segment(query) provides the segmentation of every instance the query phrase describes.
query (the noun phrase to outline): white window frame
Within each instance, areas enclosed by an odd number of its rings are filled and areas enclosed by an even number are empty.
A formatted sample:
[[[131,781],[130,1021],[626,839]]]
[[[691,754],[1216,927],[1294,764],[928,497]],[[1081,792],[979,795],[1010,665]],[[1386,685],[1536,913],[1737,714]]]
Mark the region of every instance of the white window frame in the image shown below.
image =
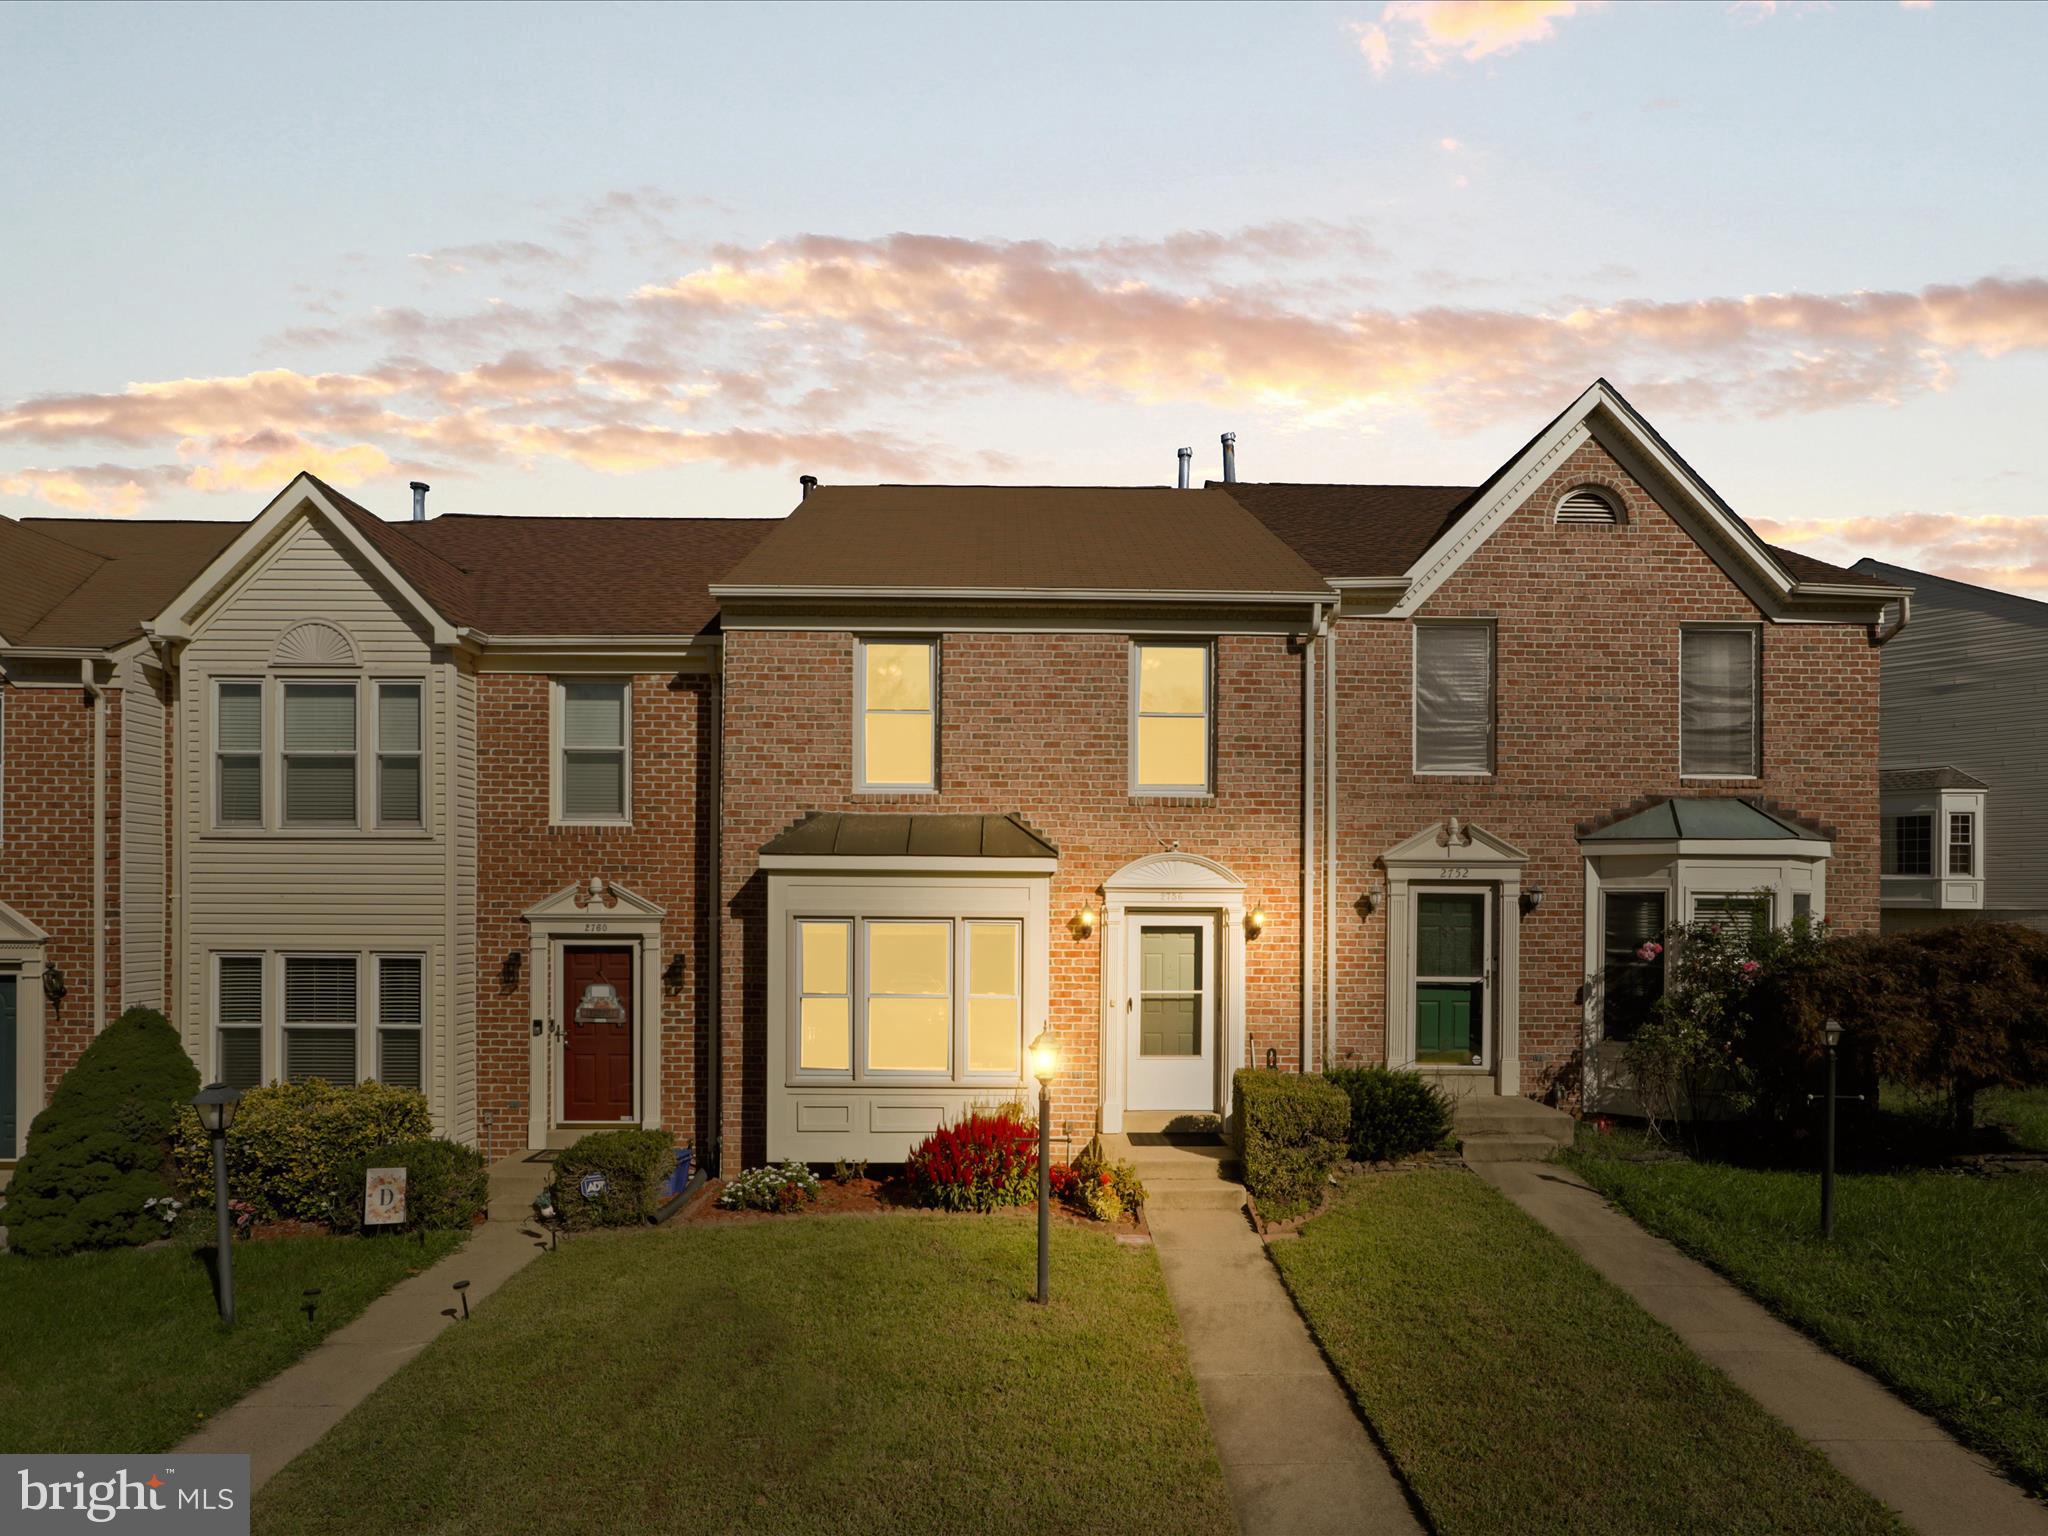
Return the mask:
[[[1025,1073],[1026,1029],[1025,1012],[1026,928],[1022,917],[984,917],[964,915],[956,920],[955,1056],[957,1080],[965,1082],[1013,1082]],[[1018,1010],[1018,1052],[1014,1070],[976,1070],[972,1065],[972,1004],[976,999],[1015,998]],[[1016,964],[1011,993],[978,993],[973,990],[972,963],[972,933],[976,927],[1004,926],[1015,930]]]
[[[277,718],[272,726],[266,709],[266,791],[274,794],[275,814],[266,804],[263,825],[294,835],[344,834],[364,830],[364,691],[359,677],[293,676],[276,679],[276,687],[267,689],[268,702],[274,703]],[[286,724],[289,692],[295,687],[345,687],[350,691],[353,717],[352,748],[347,754],[336,752],[288,752],[286,748]],[[296,822],[289,819],[287,798],[288,760],[294,757],[305,759],[337,758],[347,755],[352,766],[354,818],[348,822]]]
[[[856,636],[854,655],[853,763],[855,793],[912,794],[936,794],[940,772],[940,642],[937,636],[913,635]],[[882,710],[877,712],[895,714],[927,713],[930,723],[931,745],[931,778],[923,783],[872,781],[867,776],[865,752],[867,654],[870,645],[923,646],[927,647],[929,711]]]
[[[550,678],[550,696],[550,823],[559,826],[600,826],[629,827],[633,825],[634,797],[633,793],[635,720],[634,679],[629,675],[570,675]],[[565,744],[564,725],[566,688],[571,685],[595,684],[620,687],[623,691],[622,732],[622,813],[615,817],[568,816],[564,809],[565,754],[569,749]],[[608,750],[580,748],[575,750]]]
[[[210,1060],[212,1065],[211,1081],[225,1081],[224,1053],[220,1041],[225,1029],[254,1030],[258,1038],[259,1056],[258,1085],[267,1084],[279,1075],[267,1070],[273,1061],[274,1002],[272,970],[267,953],[259,950],[232,949],[212,952],[210,957],[208,1007]],[[256,960],[258,969],[259,1017],[256,1023],[224,1023],[221,1018],[222,962],[227,960]]]
[[[427,686],[425,679],[413,675],[370,678],[369,720],[373,745],[369,757],[369,795],[374,803],[371,808],[373,823],[380,830],[419,832],[426,829],[431,796],[427,770]],[[388,758],[412,758],[419,766],[419,817],[412,821],[389,821],[385,817],[382,801],[382,764]],[[414,689],[418,715],[418,748],[413,751],[387,751],[383,742],[381,701],[384,690],[393,687]]]
[[[790,950],[790,1025],[789,1074],[792,1080],[847,1083],[855,1079],[860,1059],[857,1044],[860,998],[856,990],[859,967],[859,925],[855,918],[811,913],[789,918]],[[847,1068],[810,1068],[802,1064],[802,1001],[808,997],[843,997],[847,1006]],[[844,930],[847,960],[842,992],[827,992],[808,989],[804,978],[802,930],[807,925],[836,926]]]
[[[964,1027],[965,1011],[959,983],[964,924],[953,916],[874,914],[861,917],[856,924],[857,955],[854,1026],[855,1080],[879,1083],[936,1081],[949,1082],[961,1081],[959,1039]],[[877,924],[923,926],[943,925],[946,929],[947,971],[945,997],[948,1018],[946,1067],[939,1072],[928,1069],[878,1069],[869,1065],[870,1004],[875,998],[927,1000],[936,994],[871,993],[871,929]]]
[[[1978,849],[1980,840],[1977,834],[1977,815],[1973,810],[1945,810],[1945,832],[1942,877],[1960,879],[1977,878],[1979,857]],[[1954,857],[1959,849],[1968,855],[1966,867],[1960,870],[1954,867]],[[1959,822],[1965,830],[1965,836],[1959,840],[1955,834]]]
[[[1677,695],[1677,765],[1681,781],[1704,782],[1752,782],[1762,778],[1764,739],[1764,689],[1761,624],[1744,621],[1682,622],[1678,628],[1676,671]],[[1738,774],[1707,774],[1686,772],[1683,705],[1685,635],[1692,631],[1732,631],[1747,632],[1751,642],[1752,709],[1750,771]]]
[[[1217,728],[1216,646],[1213,637],[1160,636],[1132,637],[1128,643],[1127,679],[1128,695],[1127,737],[1128,791],[1131,796],[1148,798],[1205,797],[1212,795],[1216,776]],[[1204,780],[1199,784],[1149,785],[1142,782],[1139,743],[1142,653],[1146,648],[1203,650],[1204,656]],[[1186,714],[1154,713],[1156,718],[1190,718]]]
[[[1416,777],[1491,778],[1498,773],[1499,681],[1498,622],[1491,618],[1449,618],[1417,619],[1410,625],[1411,673],[1410,685],[1411,771]],[[1419,716],[1421,631],[1430,627],[1482,627],[1487,631],[1489,678],[1488,705],[1488,765],[1486,769],[1432,769],[1421,766]]]
[[[381,1041],[383,1033],[404,1031],[416,1034],[420,1042],[420,1080],[416,1087],[423,1095],[430,1089],[431,1067],[427,1045],[429,1033],[427,1025],[431,1012],[431,980],[428,956],[419,950],[377,950],[368,956],[371,984],[367,1010],[363,1005],[359,970],[358,1015],[367,1013],[368,1055],[371,1071],[366,1074],[362,1071],[365,1045],[358,1039],[358,1077],[384,1082],[381,1067]],[[381,977],[384,964],[392,960],[417,962],[420,978],[420,1017],[415,1023],[387,1024],[381,1013],[382,996]]]
[[[347,960],[353,965],[355,978],[355,1020],[348,1027],[355,1037],[354,1081],[359,1084],[366,1080],[364,1038],[366,1013],[374,1012],[374,1000],[366,1010],[364,992],[365,955],[360,951],[291,949],[276,951],[275,982],[278,1080],[287,1082],[290,1078],[289,1035],[295,1029],[322,1032],[339,1032],[346,1026],[336,1023],[294,1023],[288,1019],[288,967],[291,960]],[[374,968],[370,973],[374,984]]]
[[[270,766],[272,727],[270,719],[270,689],[262,676],[230,675],[211,678],[207,694],[209,714],[208,735],[210,746],[209,803],[207,825],[214,830],[238,835],[266,831],[270,825],[272,791]],[[247,822],[223,820],[221,814],[222,756],[249,757],[247,752],[224,753],[220,743],[221,696],[224,686],[253,686],[257,691],[259,736],[256,752],[259,802],[257,819]]]

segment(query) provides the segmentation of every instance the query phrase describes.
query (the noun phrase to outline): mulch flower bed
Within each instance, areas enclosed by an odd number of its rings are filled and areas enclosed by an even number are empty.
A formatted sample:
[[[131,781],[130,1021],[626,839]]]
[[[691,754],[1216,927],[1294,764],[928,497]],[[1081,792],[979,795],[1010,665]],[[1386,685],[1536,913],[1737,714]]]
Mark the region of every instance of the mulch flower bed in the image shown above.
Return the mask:
[[[683,1222],[713,1225],[781,1220],[794,1215],[870,1215],[888,1211],[921,1210],[901,1177],[875,1178],[864,1177],[840,1181],[822,1177],[817,1198],[787,1212],[723,1209],[716,1204],[722,1180],[708,1180],[703,1198],[678,1218]],[[1144,1223],[1118,1222],[1109,1228],[1055,1200],[1052,1209],[1054,1219],[1063,1224],[1116,1232],[1120,1236],[1148,1231]],[[1036,1219],[1036,1202],[988,1213],[1000,1217]],[[933,1216],[965,1214],[930,1211]]]

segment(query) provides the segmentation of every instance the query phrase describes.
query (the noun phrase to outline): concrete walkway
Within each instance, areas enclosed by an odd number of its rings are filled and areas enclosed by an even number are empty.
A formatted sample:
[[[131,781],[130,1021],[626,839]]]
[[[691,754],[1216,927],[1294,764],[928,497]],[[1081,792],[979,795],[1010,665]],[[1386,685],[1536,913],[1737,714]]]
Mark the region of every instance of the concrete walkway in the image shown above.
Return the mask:
[[[2027,1497],[1988,1462],[1958,1444],[1932,1420],[1908,1407],[1867,1375],[1834,1357],[1704,1266],[1644,1230],[1562,1166],[1533,1162],[1499,1162],[1475,1169],[1789,1427],[1818,1447],[1843,1474],[1895,1510],[1922,1536],[2048,1536],[2048,1507]]]
[[[1146,1213],[1241,1529],[1248,1536],[1374,1536],[1379,1533],[1421,1536],[1421,1526],[1391,1468],[1367,1434],[1348,1397],[1323,1360],[1244,1214],[1240,1211],[1148,1206]]]
[[[493,1197],[491,1220],[475,1230],[463,1248],[383,1294],[352,1322],[335,1332],[297,1363],[256,1388],[174,1449],[178,1453],[247,1453],[250,1457],[252,1494],[422,1350],[453,1321],[445,1310],[461,1311],[453,1282],[469,1280],[467,1295],[472,1311],[546,1246],[523,1231],[531,1209]],[[546,1170],[520,1181],[538,1189]]]

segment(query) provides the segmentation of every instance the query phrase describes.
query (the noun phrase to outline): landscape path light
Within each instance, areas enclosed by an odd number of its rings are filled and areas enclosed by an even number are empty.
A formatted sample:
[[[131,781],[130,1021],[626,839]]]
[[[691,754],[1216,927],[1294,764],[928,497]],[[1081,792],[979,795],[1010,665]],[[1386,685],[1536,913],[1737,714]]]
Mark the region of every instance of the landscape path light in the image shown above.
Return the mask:
[[[239,1091],[217,1082],[204,1087],[191,1101],[210,1140],[213,1163],[217,1237],[216,1276],[219,1313],[224,1324],[233,1325],[235,1313],[232,1269],[231,1228],[225,1148],[226,1136],[235,1118],[240,1096]]]
[[[1049,1300],[1050,1182],[1050,1085],[1058,1073],[1059,1055],[1057,1043],[1047,1025],[1029,1046],[1032,1072],[1040,1086],[1038,1113],[1039,1142],[1038,1157],[1038,1200],[1037,1303],[1046,1304]]]

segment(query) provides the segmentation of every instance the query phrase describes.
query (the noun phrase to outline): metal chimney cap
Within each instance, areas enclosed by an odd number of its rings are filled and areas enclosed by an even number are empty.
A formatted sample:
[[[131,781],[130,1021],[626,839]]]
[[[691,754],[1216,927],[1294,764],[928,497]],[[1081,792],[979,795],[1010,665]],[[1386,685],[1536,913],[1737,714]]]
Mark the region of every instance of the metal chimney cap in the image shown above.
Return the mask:
[[[425,492],[431,489],[429,484],[425,482],[415,480],[411,482],[409,488],[416,492]]]
[[[1221,441],[1226,444],[1230,444],[1234,445],[1236,440],[1236,435],[1234,431],[1228,431],[1221,434]]]

